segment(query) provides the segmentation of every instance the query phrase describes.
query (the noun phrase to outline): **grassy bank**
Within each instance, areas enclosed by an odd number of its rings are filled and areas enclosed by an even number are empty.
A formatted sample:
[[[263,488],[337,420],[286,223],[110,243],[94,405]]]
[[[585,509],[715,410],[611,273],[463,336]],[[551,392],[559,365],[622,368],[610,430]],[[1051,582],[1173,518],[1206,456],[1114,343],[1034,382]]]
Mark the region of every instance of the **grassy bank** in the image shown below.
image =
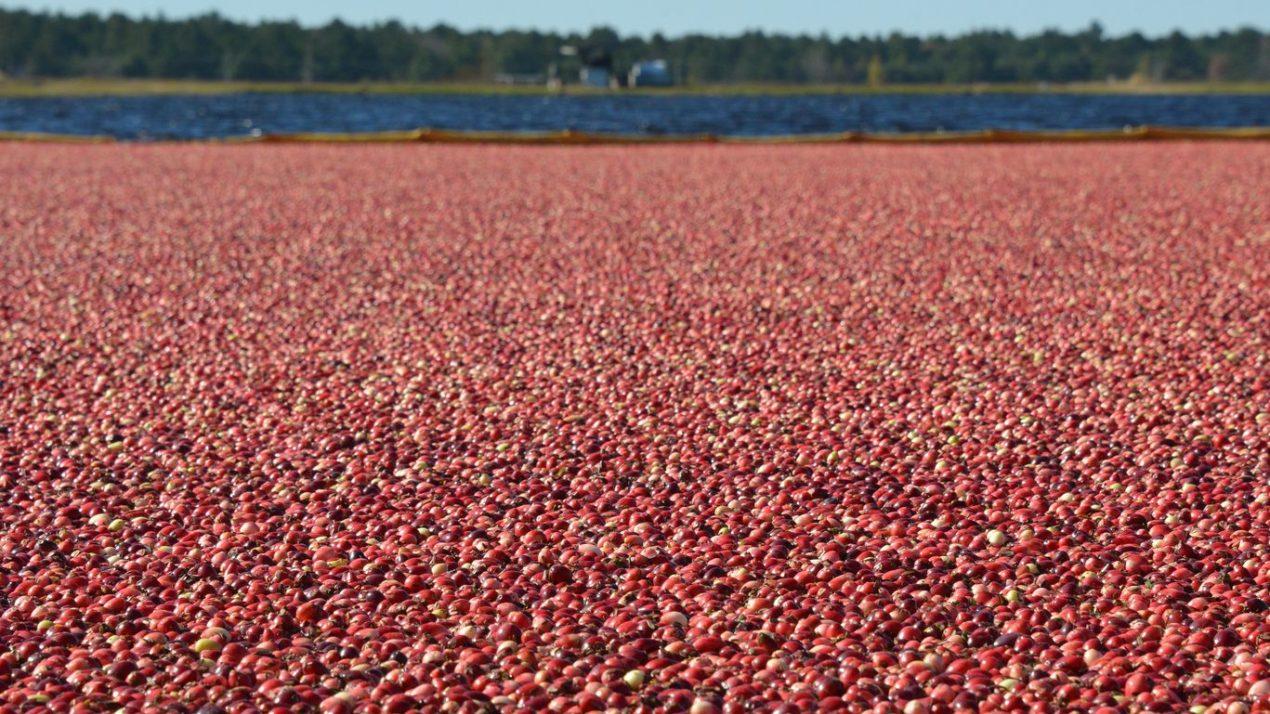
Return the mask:
[[[477,94],[545,96],[554,94],[583,95],[605,94],[609,92],[576,87],[554,90],[538,86],[515,86],[486,83],[312,83],[176,80],[57,79],[53,80],[0,80],[0,97],[136,96],[155,95],[202,95],[252,92],[263,93],[402,94]],[[1020,84],[860,85],[815,85],[737,84],[686,86],[663,89],[622,90],[622,94],[751,96],[760,95],[825,94],[859,95],[876,94],[967,94],[990,93],[1030,94],[1047,93],[1072,94],[1270,94],[1270,82],[1242,83],[1197,83],[1134,84],[1126,83],[1082,83],[1059,85]]]

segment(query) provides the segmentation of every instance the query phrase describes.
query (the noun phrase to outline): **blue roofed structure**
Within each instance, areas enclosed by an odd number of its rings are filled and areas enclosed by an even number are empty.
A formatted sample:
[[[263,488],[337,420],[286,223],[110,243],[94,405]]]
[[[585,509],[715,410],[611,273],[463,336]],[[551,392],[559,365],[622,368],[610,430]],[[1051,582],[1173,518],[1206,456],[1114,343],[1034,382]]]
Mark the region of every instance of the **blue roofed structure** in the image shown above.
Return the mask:
[[[629,72],[628,81],[628,86],[635,87],[667,87],[674,83],[666,61],[658,59],[642,61],[635,63]]]

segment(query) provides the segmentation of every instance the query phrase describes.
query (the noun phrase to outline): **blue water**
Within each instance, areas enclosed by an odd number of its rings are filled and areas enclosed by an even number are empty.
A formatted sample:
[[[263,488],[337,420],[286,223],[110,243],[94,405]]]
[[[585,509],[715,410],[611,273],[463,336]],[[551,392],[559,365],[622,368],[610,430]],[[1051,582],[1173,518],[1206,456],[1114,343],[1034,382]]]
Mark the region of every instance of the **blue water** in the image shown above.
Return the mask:
[[[565,130],[644,135],[711,134],[741,136],[786,135],[858,131],[881,132],[956,131],[987,129],[1099,129],[1141,125],[1226,127],[1237,126],[1270,126],[1270,96],[1228,95],[1145,96],[1141,95],[837,95],[736,96],[628,95],[559,96],[258,94],[243,95],[0,99],[0,131],[26,131],[86,135],[109,135],[120,139],[145,140],[243,136],[255,133],[384,131],[427,127],[462,130],[533,131]]]

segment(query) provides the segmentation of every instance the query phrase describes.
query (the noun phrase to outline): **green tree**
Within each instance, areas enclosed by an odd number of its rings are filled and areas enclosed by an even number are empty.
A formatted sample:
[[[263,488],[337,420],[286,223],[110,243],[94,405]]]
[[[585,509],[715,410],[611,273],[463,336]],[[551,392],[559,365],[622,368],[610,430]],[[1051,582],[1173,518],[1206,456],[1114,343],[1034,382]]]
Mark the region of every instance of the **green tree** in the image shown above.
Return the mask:
[[[869,61],[867,71],[867,82],[869,86],[881,86],[885,80],[883,63],[881,58],[878,54],[874,54]]]
[[[919,82],[1087,81],[1137,76],[1153,80],[1270,80],[1270,38],[1256,27],[1196,37],[1177,32],[1157,40],[1133,34],[1109,38],[1097,23],[1075,33],[1049,31],[1020,38],[1008,32],[982,31],[955,37],[892,34],[886,37],[830,37],[749,32],[728,38],[693,34],[672,38],[623,36],[612,28],[600,27],[585,33],[459,31],[452,27],[413,28],[394,22],[355,27],[338,21],[310,29],[291,22],[237,23],[213,14],[179,20],[86,13],[71,15],[0,9],[0,72],[13,76],[108,76],[211,79],[353,81],[371,80],[482,81],[500,72],[543,73],[565,43],[609,56],[619,74],[642,59],[668,59],[673,75],[680,83],[765,81],[793,83],[839,81],[897,84]]]

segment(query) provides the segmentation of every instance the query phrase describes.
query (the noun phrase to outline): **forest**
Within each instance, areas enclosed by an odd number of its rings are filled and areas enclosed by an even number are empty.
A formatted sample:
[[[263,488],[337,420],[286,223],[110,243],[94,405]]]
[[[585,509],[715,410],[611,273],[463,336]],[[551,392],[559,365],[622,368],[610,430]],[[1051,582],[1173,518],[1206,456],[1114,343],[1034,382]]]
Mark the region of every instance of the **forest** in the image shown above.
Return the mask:
[[[240,23],[212,14],[185,19],[0,10],[0,72],[10,78],[54,78],[77,77],[307,82],[484,82],[507,76],[545,76],[554,69],[568,82],[578,63],[596,57],[619,73],[643,59],[666,59],[677,84],[777,83],[794,84],[862,83],[913,84],[1139,81],[1263,81],[1270,78],[1270,35],[1252,26],[1210,35],[1109,36],[1096,23],[1079,32],[1048,31],[1023,37],[1007,31],[978,31],[957,36],[846,36],[769,34],[757,31],[725,37],[692,34],[678,37],[624,35],[603,26],[581,35],[526,31],[464,31],[442,24],[418,29],[394,21],[359,27],[338,21],[314,28],[291,22]],[[562,56],[562,46],[576,49],[575,56]]]

